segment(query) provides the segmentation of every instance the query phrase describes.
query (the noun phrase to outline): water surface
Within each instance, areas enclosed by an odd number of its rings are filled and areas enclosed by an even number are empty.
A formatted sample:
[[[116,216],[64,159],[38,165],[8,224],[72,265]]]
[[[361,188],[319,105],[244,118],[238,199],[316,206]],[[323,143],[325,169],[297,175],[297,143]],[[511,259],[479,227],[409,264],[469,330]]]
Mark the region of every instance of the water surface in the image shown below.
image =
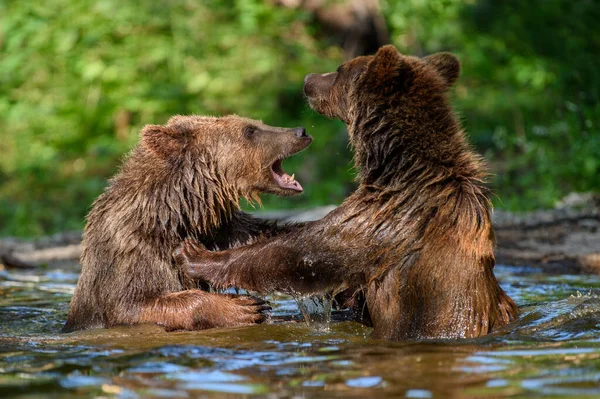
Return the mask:
[[[230,329],[166,333],[158,326],[140,326],[59,334],[78,275],[78,265],[23,271],[0,272],[0,397],[47,398],[92,397],[142,398],[249,397],[287,398],[377,397],[438,398],[554,397],[567,398],[600,397],[600,296],[600,277],[580,275],[548,275],[535,268],[496,267],[496,273],[503,286],[523,310],[521,318],[503,330],[480,339],[393,343],[369,339],[370,329],[353,322],[333,322],[328,329],[307,327],[304,323],[287,322]],[[279,320],[300,315],[296,302],[288,296],[272,296],[273,314]]]

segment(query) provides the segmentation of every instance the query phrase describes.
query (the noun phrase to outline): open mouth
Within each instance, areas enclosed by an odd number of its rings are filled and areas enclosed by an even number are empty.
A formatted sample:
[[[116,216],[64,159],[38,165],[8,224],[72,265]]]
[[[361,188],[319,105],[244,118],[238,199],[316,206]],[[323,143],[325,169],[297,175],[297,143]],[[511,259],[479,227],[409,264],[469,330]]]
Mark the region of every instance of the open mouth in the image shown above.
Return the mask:
[[[303,190],[302,186],[294,179],[295,175],[293,173],[291,176],[284,172],[282,168],[282,160],[278,159],[272,164],[271,169],[272,174],[276,182],[280,188],[292,190],[298,192],[302,192]]]

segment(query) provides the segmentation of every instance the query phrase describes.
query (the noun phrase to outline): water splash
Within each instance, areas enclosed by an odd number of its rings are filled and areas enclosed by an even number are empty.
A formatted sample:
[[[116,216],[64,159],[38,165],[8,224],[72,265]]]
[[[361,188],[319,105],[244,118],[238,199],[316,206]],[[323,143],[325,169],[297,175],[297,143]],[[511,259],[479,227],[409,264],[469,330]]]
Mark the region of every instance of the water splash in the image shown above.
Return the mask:
[[[328,329],[331,318],[332,295],[328,293],[322,294],[308,296],[304,295],[293,295],[294,299],[295,299],[307,325],[316,327],[322,329]]]

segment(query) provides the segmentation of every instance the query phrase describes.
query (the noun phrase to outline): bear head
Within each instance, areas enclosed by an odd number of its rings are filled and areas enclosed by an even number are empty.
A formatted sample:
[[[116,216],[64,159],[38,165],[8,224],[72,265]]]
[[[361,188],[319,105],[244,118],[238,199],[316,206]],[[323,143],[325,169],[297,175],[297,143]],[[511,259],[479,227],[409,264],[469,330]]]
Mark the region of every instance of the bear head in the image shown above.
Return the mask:
[[[156,161],[161,163],[171,171],[179,173],[187,171],[196,174],[214,182],[218,181],[249,199],[258,199],[257,193],[265,192],[283,196],[289,196],[302,192],[303,188],[293,177],[282,171],[282,160],[304,149],[311,143],[312,139],[303,128],[285,128],[269,126],[259,121],[232,115],[221,117],[191,116],[173,116],[166,125],[148,125],[143,128],[141,134],[141,144]]]
[[[375,55],[357,57],[341,65],[336,72],[321,74],[310,74],[305,77],[304,92],[312,109],[326,116],[340,119],[349,125],[355,119],[357,107],[375,107],[388,108],[397,107],[409,102],[414,103],[415,99],[421,101],[441,95],[456,82],[460,74],[460,63],[453,54],[442,52],[421,58],[401,55],[393,45],[387,45],[380,48]]]

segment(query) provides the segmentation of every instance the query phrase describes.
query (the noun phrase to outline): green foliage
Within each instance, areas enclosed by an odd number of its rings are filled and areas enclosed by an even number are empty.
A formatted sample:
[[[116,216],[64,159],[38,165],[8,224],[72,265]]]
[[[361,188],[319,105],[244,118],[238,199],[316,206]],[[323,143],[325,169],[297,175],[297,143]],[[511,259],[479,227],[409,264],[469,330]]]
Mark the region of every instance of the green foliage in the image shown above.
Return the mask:
[[[221,114],[236,113],[262,119],[272,125],[305,126],[319,138],[310,152],[298,157],[307,167],[297,173],[313,194],[311,201],[323,204],[341,200],[344,194],[334,182],[348,174],[346,165],[332,168],[329,158],[324,164],[319,156],[341,127],[309,111],[302,97],[302,81],[307,71],[336,69],[341,50],[320,45],[306,32],[307,15],[266,5],[261,1],[189,1],[151,2],[106,0],[90,1],[49,0],[44,2],[9,2],[0,10],[2,31],[0,66],[0,146],[0,233],[22,235],[39,234],[80,227],[90,203],[102,190],[108,177],[114,173],[122,156],[137,140],[139,130],[145,123],[164,123],[173,114]]]
[[[599,191],[600,187],[600,72],[599,64],[600,42],[597,26],[600,15],[600,3],[592,1],[542,0],[525,1],[517,0],[493,1],[421,0],[393,1],[386,2],[385,11],[397,44],[408,53],[418,54],[449,50],[459,55],[463,66],[462,76],[454,93],[455,104],[462,114],[465,126],[477,146],[490,161],[495,177],[492,185],[498,195],[497,205],[514,210],[525,210],[553,206],[557,199],[572,191]]]
[[[309,110],[301,94],[304,74],[334,70],[341,61],[342,51],[317,35],[312,17],[303,11],[283,8],[262,0],[180,0],[149,2],[134,0],[50,0],[39,2],[7,0],[0,5],[0,234],[35,235],[82,227],[86,211],[116,170],[123,155],[136,143],[140,128],[146,123],[164,123],[172,114],[239,114],[261,119],[272,125],[303,126],[317,139],[309,150],[287,162],[286,169],[296,174],[305,187],[304,195],[288,199],[264,197],[265,207],[301,207],[341,202],[352,188],[351,159],[342,123],[326,119]],[[456,52],[463,62],[463,76],[453,94],[475,144],[489,157],[496,176],[493,185],[504,205],[516,210],[552,205],[556,199],[570,191],[598,190],[600,186],[600,139],[597,128],[600,117],[600,70],[597,62],[600,46],[596,25],[600,17],[600,4],[591,1],[547,0],[530,1],[386,0],[381,3],[395,44],[405,52],[421,55],[441,50]]]

